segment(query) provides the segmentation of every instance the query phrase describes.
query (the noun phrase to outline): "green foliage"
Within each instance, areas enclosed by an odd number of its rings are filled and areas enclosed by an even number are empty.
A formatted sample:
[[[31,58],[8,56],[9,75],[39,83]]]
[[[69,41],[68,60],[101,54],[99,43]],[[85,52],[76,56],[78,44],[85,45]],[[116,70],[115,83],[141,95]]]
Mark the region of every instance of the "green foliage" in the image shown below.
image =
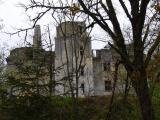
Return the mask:
[[[54,116],[54,120],[72,120],[73,118],[73,114],[72,103],[72,99],[69,97],[52,97],[52,105],[53,105],[52,109],[54,109],[54,114],[53,112]]]
[[[112,109],[111,114],[111,118],[108,120],[139,120],[140,116],[137,111],[137,106],[134,105],[136,104],[132,104],[128,102],[125,102],[125,103],[121,100],[119,100],[115,102]]]
[[[160,83],[157,83],[153,93],[152,102],[153,103],[155,116],[155,120],[160,120]]]
[[[42,96],[36,96],[37,95],[33,96],[17,97],[11,97],[4,102],[1,107],[3,111],[4,115],[10,116],[6,119],[9,120],[49,120],[53,118],[53,114],[51,113],[55,113],[54,112],[52,108],[52,106],[53,106],[51,101],[50,98]]]
[[[31,96],[27,96],[15,97],[16,96],[5,97],[5,101],[4,99],[1,105],[0,103],[0,112],[1,120],[74,120],[73,118],[74,114],[73,107],[73,101],[71,97],[59,97],[57,96],[51,97],[36,95],[37,94]],[[78,101],[78,119],[81,120],[134,120],[141,120],[140,117],[140,112],[138,108],[138,103],[134,96],[128,97],[128,102],[125,102],[119,97],[114,100],[113,109],[112,107],[111,115],[110,119],[107,119],[106,116],[108,112],[108,108],[110,99],[110,96],[104,96],[102,97],[97,97],[79,98]],[[157,85],[154,91],[153,98],[153,102],[156,119],[154,120],[159,120],[160,118],[159,116],[160,112],[160,89],[159,85]]]
[[[33,96],[14,97],[6,98],[6,99],[0,107],[1,109],[0,113],[1,113],[2,120],[73,120],[74,113],[73,108],[73,102],[71,98],[69,97],[49,97],[33,95]],[[105,110],[106,98],[104,97],[102,98],[79,98],[78,107],[79,112],[78,117],[79,119],[88,120],[97,120],[104,117],[103,111]]]
[[[108,97],[102,96],[104,97],[89,97],[84,99],[84,98],[79,100],[79,114],[80,118],[83,118],[83,120],[103,120],[105,118],[106,110],[107,106],[109,102],[109,97]]]

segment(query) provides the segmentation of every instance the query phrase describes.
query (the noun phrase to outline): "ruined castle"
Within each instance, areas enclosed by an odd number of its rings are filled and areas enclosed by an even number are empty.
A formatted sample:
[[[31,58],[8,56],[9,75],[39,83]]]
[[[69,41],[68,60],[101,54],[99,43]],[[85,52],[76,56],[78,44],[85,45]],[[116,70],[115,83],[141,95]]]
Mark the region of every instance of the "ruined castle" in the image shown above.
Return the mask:
[[[60,24],[56,27],[55,47],[55,51],[47,51],[42,48],[41,37],[41,30],[39,25],[36,25],[34,32],[33,43],[33,47],[26,47],[16,48],[11,51],[7,59],[9,74],[11,74],[14,79],[27,79],[28,86],[33,84],[37,86],[30,91],[36,91],[42,93],[47,94],[46,90],[50,91],[50,94],[61,95],[66,95],[77,94],[80,96],[89,96],[106,95],[111,94],[113,84],[113,80],[114,64],[117,59],[120,59],[120,57],[113,49],[109,48],[104,48],[96,51],[95,56],[92,51],[91,44],[91,38],[86,31],[86,26],[84,22],[73,22],[67,21],[69,22],[64,22]],[[29,70],[25,73],[21,72],[24,66]],[[43,87],[47,85],[46,89]]]

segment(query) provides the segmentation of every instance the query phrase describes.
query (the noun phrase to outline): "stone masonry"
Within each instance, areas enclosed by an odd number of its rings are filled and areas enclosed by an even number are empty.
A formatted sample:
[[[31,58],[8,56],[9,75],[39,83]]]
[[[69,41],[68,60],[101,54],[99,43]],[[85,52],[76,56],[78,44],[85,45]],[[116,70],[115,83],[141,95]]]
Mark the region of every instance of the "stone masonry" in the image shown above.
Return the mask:
[[[111,48],[104,48],[96,51],[96,55],[93,55],[91,45],[91,38],[85,30],[86,26],[84,22],[78,22],[80,21],[74,22],[68,21],[60,24],[56,27],[55,48],[55,52],[45,51],[42,47],[40,26],[36,25],[34,33],[33,42],[33,47],[26,47],[16,48],[12,50],[9,57],[7,58],[8,70],[15,69],[12,71],[18,71],[18,79],[21,72],[17,66],[18,63],[21,66],[27,66],[25,65],[33,66],[37,65],[39,68],[40,66],[43,68],[42,77],[37,78],[38,80],[38,85],[49,85],[50,81],[49,82],[51,75],[54,82],[54,86],[52,83],[53,91],[54,89],[54,94],[59,95],[65,95],[69,96],[73,93],[74,95],[77,91],[79,96],[96,96],[107,95],[111,94],[113,83],[113,79],[114,65],[117,59],[120,59],[120,56]],[[53,68],[54,72],[49,72],[53,74],[48,74],[50,66],[54,67]],[[21,78],[22,79],[27,76],[23,74]],[[35,75],[30,74],[30,76],[35,77]],[[131,48],[131,45],[128,45],[128,48]],[[54,56],[51,60],[51,55]],[[125,74],[124,67],[123,69]],[[36,64],[39,63],[41,64]]]

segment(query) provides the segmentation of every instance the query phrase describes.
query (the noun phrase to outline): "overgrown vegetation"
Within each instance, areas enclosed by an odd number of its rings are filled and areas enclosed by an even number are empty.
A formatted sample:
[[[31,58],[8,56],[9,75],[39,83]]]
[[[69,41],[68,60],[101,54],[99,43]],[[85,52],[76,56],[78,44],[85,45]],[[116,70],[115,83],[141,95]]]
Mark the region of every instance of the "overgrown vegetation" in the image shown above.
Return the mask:
[[[160,108],[160,90],[158,82],[159,80],[159,69],[154,68],[159,63],[154,63],[148,72],[147,69],[152,61],[154,53],[160,42],[159,19],[159,15],[160,9],[158,0],[129,0],[128,3],[122,0],[119,0],[119,6],[118,6],[111,0],[92,0],[85,1],[81,0],[69,2],[71,0],[66,0],[66,4],[60,0],[57,3],[52,0],[42,1],[34,0],[30,0],[29,4],[25,5],[22,4],[26,11],[33,13],[29,10],[35,11],[37,10],[36,14],[32,16],[28,15],[33,23],[32,29],[36,24],[45,15],[49,13],[56,22],[56,23],[60,23],[69,19],[73,21],[81,19],[77,19],[82,17],[83,21],[88,21],[88,28],[93,28],[96,23],[110,36],[112,42],[107,43],[120,55],[122,65],[124,66],[127,72],[127,78],[130,78],[131,83],[136,95],[128,96],[125,102],[122,96],[118,95],[114,92],[112,92],[112,103],[110,108],[110,96],[106,97],[98,97],[78,98],[78,73],[80,69],[76,69],[76,87],[77,94],[75,94],[72,84],[69,69],[68,70],[68,78],[72,94],[72,98],[68,97],[62,97],[52,96],[52,85],[53,71],[51,66],[50,71],[50,96],[41,96],[40,94],[29,94],[28,91],[24,94],[13,96],[7,87],[4,87],[5,79],[1,79],[0,84],[4,85],[0,89],[1,96],[0,111],[1,120],[77,120],[81,119],[86,120],[117,120],[159,120]],[[125,28],[128,34],[128,37],[123,29],[118,13],[119,8],[123,9],[123,13],[128,19],[129,24]],[[133,45],[133,53],[132,57],[127,50],[127,42]],[[36,87],[37,93],[39,93],[38,75],[40,75],[38,69],[36,69]],[[22,85],[17,82],[13,84],[13,78],[11,78],[11,85],[21,85],[15,88],[19,89]],[[27,36],[27,31],[32,28],[28,28],[26,29],[21,29],[14,34],[25,31]],[[117,76],[118,66],[115,72],[115,78],[114,82],[116,87]],[[152,69],[156,70],[157,74],[153,76],[154,72],[150,76],[149,73]],[[30,88],[26,86],[25,89]],[[153,87],[149,86],[153,84]]]
[[[74,119],[73,114],[74,116],[73,106],[72,108],[73,103],[72,99],[69,97],[48,97],[37,95],[31,95],[33,96],[10,97],[6,97],[4,101],[1,101],[0,110],[0,112],[1,120],[72,120]],[[78,118],[79,120],[83,119],[84,120],[108,120],[107,118],[110,96],[104,96],[102,97],[97,97],[79,98],[78,101],[78,110],[79,108]],[[127,102],[123,102],[122,97],[121,95],[116,95],[115,98],[114,103],[112,108],[110,120],[141,120],[141,115],[138,108],[138,103],[135,96],[131,96],[128,97]],[[160,113],[160,89],[159,84],[158,84],[155,89],[153,96],[153,102],[156,120],[160,119],[159,115]]]

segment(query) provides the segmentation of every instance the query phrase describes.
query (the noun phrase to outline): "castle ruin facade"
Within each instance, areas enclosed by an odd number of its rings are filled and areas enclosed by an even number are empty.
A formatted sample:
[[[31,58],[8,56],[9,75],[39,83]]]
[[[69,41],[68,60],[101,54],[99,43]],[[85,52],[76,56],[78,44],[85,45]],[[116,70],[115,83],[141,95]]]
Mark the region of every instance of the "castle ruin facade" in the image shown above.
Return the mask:
[[[112,94],[111,93],[113,85],[113,79],[114,65],[117,59],[120,59],[120,56],[111,48],[104,48],[96,51],[96,55],[93,55],[91,45],[91,38],[86,30],[86,26],[84,22],[78,22],[80,21],[75,22],[67,21],[69,22],[64,22],[60,24],[56,27],[55,48],[55,52],[47,51],[42,48],[41,41],[41,31],[39,25],[36,25],[33,40],[33,47],[25,47],[17,48],[11,51],[10,55],[7,59],[8,68],[10,71],[13,67],[17,71],[21,72],[17,66],[17,62],[19,61],[21,62],[20,66],[23,66],[29,63],[31,67],[37,65],[37,67],[41,66],[43,70],[41,72],[43,77],[36,77],[35,81],[33,80],[36,84],[36,80],[38,80],[38,86],[46,85],[51,94],[58,95],[64,95],[71,96],[69,95],[86,96],[100,96]],[[31,78],[35,78],[35,75],[30,74]],[[21,75],[24,76],[20,79],[27,78],[26,75]],[[42,60],[41,64],[37,63]],[[53,70],[50,73],[49,70]]]

